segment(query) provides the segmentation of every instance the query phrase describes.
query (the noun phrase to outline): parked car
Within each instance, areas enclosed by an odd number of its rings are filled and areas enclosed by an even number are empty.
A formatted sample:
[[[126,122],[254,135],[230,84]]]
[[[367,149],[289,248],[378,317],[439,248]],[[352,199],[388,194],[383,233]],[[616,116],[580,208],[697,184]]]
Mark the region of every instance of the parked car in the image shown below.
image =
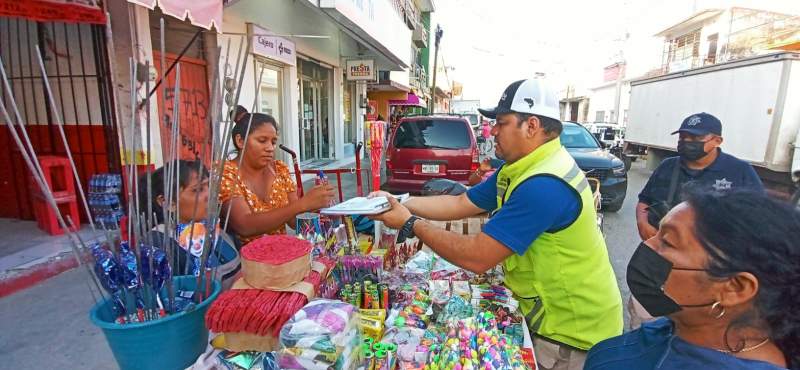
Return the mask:
[[[470,174],[478,168],[479,160],[476,139],[468,120],[460,116],[438,115],[404,117],[390,136],[386,156],[387,180],[382,189],[395,193],[421,193],[425,182],[432,179],[449,179],[467,185]]]
[[[583,126],[607,147],[621,146],[624,139],[624,127],[616,124],[608,123],[590,123]]]
[[[604,211],[617,212],[622,206],[627,192],[627,170],[624,162],[609,152],[602,143],[583,126],[572,122],[563,122],[563,130],[560,138],[562,143],[577,162],[578,166],[586,173],[587,177],[595,178],[600,181],[600,187],[602,206]]]

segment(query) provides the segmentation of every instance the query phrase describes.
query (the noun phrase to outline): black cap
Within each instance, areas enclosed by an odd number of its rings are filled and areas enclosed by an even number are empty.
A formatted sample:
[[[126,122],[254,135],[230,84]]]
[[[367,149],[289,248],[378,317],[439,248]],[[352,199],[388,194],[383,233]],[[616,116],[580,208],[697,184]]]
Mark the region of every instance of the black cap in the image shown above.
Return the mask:
[[[702,136],[710,134],[721,136],[722,132],[721,121],[716,117],[708,113],[703,112],[701,113],[694,114],[684,119],[679,129],[671,134],[674,135],[680,133],[685,133],[696,136]]]

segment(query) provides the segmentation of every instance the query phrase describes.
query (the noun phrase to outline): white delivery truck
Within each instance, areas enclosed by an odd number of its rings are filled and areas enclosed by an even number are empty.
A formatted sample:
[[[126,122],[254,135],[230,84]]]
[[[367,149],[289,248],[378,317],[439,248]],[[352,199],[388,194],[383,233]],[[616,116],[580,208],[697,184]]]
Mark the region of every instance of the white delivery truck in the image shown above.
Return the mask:
[[[470,123],[473,128],[478,128],[480,121],[480,116],[478,110],[480,107],[480,100],[453,100],[450,104],[450,113],[464,116]]]
[[[666,157],[676,155],[677,138],[671,135],[680,125],[684,118],[694,113],[705,112],[718,116],[722,123],[724,140],[722,150],[751,163],[768,186],[786,191],[800,177],[800,139],[797,134],[800,123],[800,52],[780,52],[632,81],[628,125],[625,133],[626,153],[631,155],[646,154],[649,168],[653,169]]]

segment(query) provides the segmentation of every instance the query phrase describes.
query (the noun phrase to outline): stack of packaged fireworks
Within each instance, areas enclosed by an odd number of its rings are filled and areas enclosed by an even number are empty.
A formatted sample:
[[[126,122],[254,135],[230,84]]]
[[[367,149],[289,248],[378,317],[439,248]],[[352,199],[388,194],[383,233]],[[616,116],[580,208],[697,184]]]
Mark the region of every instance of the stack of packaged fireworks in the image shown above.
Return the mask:
[[[89,190],[87,196],[87,201],[95,222],[101,225],[106,229],[116,229],[120,219],[125,215],[121,205],[120,196],[122,189],[122,180],[120,175],[116,174],[97,174],[91,177],[89,184]]]
[[[352,284],[346,284],[339,294],[339,299],[356,307],[364,309],[390,309],[389,292],[388,285],[374,283],[370,280],[366,280],[362,283],[358,281]]]

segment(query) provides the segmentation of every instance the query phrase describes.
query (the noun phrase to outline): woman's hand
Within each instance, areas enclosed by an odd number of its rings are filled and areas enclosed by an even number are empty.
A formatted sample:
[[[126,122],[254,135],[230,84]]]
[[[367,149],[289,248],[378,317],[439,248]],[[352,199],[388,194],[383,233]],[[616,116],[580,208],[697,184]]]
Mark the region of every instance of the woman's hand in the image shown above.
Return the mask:
[[[314,187],[303,196],[299,201],[302,202],[302,209],[305,211],[311,211],[328,207],[334,198],[334,187],[329,184],[324,184],[322,185],[318,185]]]
[[[479,170],[483,173],[485,173],[490,171],[494,168],[492,168],[490,159],[487,158],[480,162]]]

